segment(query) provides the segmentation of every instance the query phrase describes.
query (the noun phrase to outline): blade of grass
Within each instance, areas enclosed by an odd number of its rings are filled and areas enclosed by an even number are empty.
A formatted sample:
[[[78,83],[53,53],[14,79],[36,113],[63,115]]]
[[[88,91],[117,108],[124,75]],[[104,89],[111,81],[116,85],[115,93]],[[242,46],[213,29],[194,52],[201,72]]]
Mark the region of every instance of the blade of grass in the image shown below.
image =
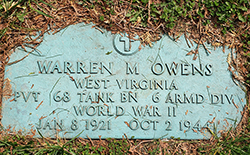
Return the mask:
[[[39,135],[43,138],[44,138],[40,131],[37,129]]]
[[[46,16],[50,18],[54,18],[53,17],[39,10],[37,10],[31,6],[30,0],[29,1],[29,5],[32,10],[35,11],[40,14]]]
[[[41,5],[40,5],[35,1],[37,0],[31,0],[35,3],[36,3],[37,6],[41,9],[42,9],[43,12],[46,12]]]
[[[62,146],[64,147],[68,144],[74,140],[79,136],[81,135],[84,130],[81,131],[81,132],[69,141]]]
[[[52,7],[53,9],[57,9],[51,5],[50,4],[43,1],[44,0],[39,0],[39,1],[48,6]]]
[[[13,9],[17,7],[17,5],[18,5],[23,1],[25,0],[22,0],[16,3],[16,4],[9,8],[10,7],[8,6],[9,7],[4,9],[6,9],[5,19],[6,18],[9,16],[9,12]],[[5,1],[4,2],[5,6],[6,7],[7,2],[8,4],[9,5],[13,3],[13,0],[9,1],[11,2]]]
[[[12,29],[13,28],[15,30],[26,29],[24,30],[35,31],[33,30],[39,31],[40,29],[27,28],[19,26],[15,24],[11,23],[10,25]],[[17,29],[18,28],[20,29]]]
[[[8,28],[4,28],[1,33],[0,36],[0,40],[2,37],[6,32]]]
[[[0,140],[0,142],[1,142],[9,146],[11,146],[11,145],[5,142]]]

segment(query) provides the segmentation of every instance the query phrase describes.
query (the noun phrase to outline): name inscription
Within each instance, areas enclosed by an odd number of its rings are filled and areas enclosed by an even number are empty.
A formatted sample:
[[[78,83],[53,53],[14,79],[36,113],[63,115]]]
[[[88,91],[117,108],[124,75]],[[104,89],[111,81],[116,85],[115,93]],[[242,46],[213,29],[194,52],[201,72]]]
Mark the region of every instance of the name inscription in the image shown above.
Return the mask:
[[[125,134],[130,137],[141,138],[167,138],[174,137],[184,139],[195,139],[208,138],[212,135],[210,131],[217,132],[213,129],[226,130],[234,126],[241,120],[241,112],[245,103],[244,92],[235,85],[227,68],[226,58],[228,53],[224,53],[219,50],[214,50],[211,55],[207,55],[204,49],[200,49],[199,59],[193,61],[191,56],[185,56],[187,50],[191,50],[187,46],[182,36],[177,43],[164,36],[158,43],[154,43],[154,48],[144,47],[140,50],[131,52],[124,45],[129,39],[122,40],[116,47],[119,37],[110,34],[104,35],[89,26],[82,27],[78,25],[70,26],[63,34],[45,35],[46,40],[38,47],[40,52],[31,54],[25,59],[6,68],[5,77],[11,80],[13,95],[4,103],[2,124],[7,128],[13,128],[27,133],[31,130],[37,130],[45,136],[50,137],[58,136],[72,138],[81,132],[81,137],[102,138],[112,137],[121,138]],[[26,54],[20,49],[11,56],[11,61],[18,60]]]

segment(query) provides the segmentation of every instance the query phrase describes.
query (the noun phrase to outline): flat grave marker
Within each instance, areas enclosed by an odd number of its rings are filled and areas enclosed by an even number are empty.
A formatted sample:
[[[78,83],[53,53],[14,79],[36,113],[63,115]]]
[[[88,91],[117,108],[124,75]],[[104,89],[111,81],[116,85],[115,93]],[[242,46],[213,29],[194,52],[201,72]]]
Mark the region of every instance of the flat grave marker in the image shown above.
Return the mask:
[[[232,51],[227,49],[224,54],[221,48],[209,48],[212,53],[207,53],[203,47],[199,48],[198,58],[194,61],[192,56],[185,55],[195,47],[188,48],[183,35],[176,42],[164,35],[161,40],[153,43],[153,47],[145,46],[140,47],[140,41],[129,39],[126,34],[113,34],[106,32],[102,33],[91,26],[81,23],[70,27],[53,35],[46,34],[42,43],[23,60],[6,67],[5,78],[11,82],[12,96],[7,99],[3,100],[2,111],[2,123],[4,127],[27,133],[31,131],[38,130],[45,137],[53,137],[58,136],[68,138],[72,138],[81,133],[79,137],[102,138],[121,138],[125,134],[130,138],[132,137],[142,139],[167,138],[196,139],[211,138],[210,130],[216,133],[221,130],[228,130],[238,124],[241,119],[241,113],[246,102],[244,91],[235,84],[228,69],[227,56]],[[22,58],[28,53],[19,47],[10,57],[10,63]],[[39,137],[38,131],[35,136]]]

